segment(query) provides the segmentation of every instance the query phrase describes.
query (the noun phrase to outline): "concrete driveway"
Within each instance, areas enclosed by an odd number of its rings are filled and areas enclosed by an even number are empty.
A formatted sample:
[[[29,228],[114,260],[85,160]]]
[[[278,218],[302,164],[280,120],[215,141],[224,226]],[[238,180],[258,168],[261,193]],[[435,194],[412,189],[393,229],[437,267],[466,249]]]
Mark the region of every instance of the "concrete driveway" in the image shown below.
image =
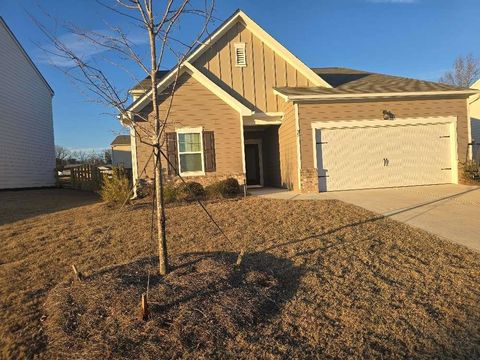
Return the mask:
[[[444,238],[475,250],[480,251],[480,187],[460,185],[436,185],[434,186],[426,186],[385,189],[362,190],[309,194],[300,194],[289,191],[284,191],[277,189],[261,189],[250,191],[253,195],[271,198],[299,200],[336,199],[359,206],[394,219],[425,230]]]

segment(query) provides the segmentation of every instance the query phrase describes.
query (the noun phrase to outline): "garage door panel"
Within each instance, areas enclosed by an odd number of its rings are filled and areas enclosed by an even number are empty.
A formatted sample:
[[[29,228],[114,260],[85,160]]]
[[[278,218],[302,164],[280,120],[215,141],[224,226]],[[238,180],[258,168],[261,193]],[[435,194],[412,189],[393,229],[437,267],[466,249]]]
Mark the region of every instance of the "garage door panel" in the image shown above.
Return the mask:
[[[319,179],[319,190],[324,191],[420,185],[429,184],[448,183],[452,182],[452,171],[447,169],[451,168],[451,147],[450,124],[429,124],[420,125],[386,126],[316,130],[317,164]]]

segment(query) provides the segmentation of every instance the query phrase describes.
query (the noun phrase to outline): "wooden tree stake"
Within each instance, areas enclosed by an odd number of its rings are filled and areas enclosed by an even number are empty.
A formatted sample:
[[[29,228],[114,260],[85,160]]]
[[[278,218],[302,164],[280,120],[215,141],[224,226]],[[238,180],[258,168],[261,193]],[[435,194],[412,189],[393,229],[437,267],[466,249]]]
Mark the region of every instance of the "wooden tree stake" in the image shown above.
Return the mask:
[[[72,268],[76,278],[78,281],[82,281],[83,277],[82,273],[78,271],[75,265],[72,265]]]
[[[148,303],[146,294],[142,294],[141,303],[142,318],[144,321],[148,320],[149,314]]]
[[[242,262],[245,252],[244,248],[243,250],[242,248],[237,258],[236,265],[236,266],[240,266]]]

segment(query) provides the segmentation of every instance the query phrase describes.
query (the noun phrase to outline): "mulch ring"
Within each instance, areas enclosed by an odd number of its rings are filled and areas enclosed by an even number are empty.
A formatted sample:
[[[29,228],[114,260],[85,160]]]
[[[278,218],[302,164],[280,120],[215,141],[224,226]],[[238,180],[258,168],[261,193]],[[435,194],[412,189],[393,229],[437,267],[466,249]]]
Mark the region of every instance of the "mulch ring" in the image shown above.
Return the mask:
[[[48,355],[53,358],[173,358],[191,356],[204,357],[234,354],[240,344],[239,334],[261,322],[279,311],[280,305],[296,290],[288,288],[298,280],[282,276],[282,272],[296,273],[290,263],[267,254],[261,253],[249,257],[239,269],[234,267],[236,253],[198,253],[175,256],[170,259],[172,271],[164,278],[156,274],[157,262],[150,258],[119,266],[106,268],[79,281],[62,282],[51,291],[45,304],[46,319],[45,326],[49,340]],[[148,282],[149,286],[148,296],[149,316],[147,321],[143,321],[140,304],[142,294],[146,292]]]

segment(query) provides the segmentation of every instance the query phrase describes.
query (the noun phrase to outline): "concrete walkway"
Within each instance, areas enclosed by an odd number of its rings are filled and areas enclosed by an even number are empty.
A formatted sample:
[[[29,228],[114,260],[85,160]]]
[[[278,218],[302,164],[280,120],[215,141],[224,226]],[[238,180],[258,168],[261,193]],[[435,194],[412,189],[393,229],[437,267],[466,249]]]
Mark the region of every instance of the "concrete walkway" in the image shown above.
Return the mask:
[[[426,230],[443,238],[468,247],[475,250],[480,251],[480,187],[460,185],[437,185],[433,186],[426,186],[385,189],[361,190],[323,193],[301,194],[286,190],[266,188],[262,189],[248,190],[253,195],[269,198],[295,200],[316,200],[335,199],[350,203],[408,224]]]

